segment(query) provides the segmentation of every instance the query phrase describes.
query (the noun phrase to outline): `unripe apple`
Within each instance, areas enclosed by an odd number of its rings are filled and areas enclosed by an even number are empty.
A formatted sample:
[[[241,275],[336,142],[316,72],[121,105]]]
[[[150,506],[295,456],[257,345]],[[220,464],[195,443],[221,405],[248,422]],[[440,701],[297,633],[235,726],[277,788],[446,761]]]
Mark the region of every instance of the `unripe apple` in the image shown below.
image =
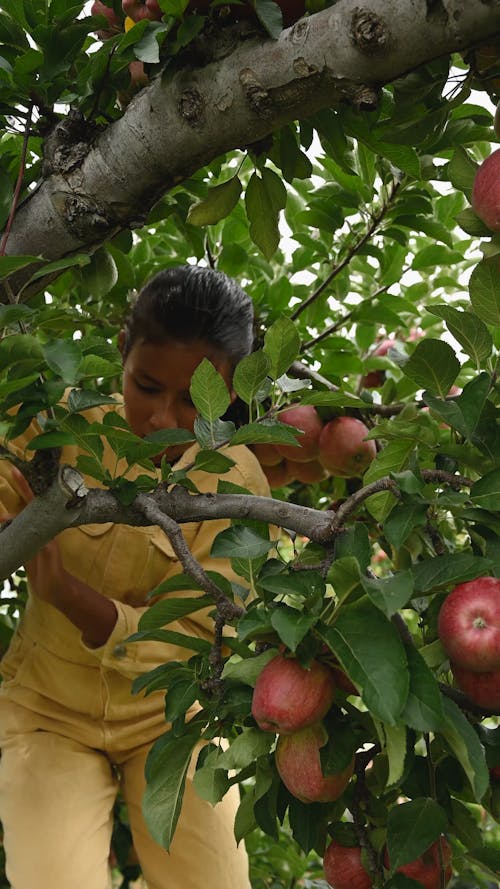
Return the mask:
[[[277,450],[274,444],[270,443],[256,443],[251,445],[251,448],[262,466],[277,466],[283,459],[281,455]]]
[[[452,876],[451,857],[451,847],[443,835],[437,842],[437,840],[417,859],[397,868],[396,871],[420,883],[424,889],[441,889],[442,884],[441,877],[441,870],[439,850],[439,844],[441,848],[441,853],[445,875],[445,882],[448,883]],[[391,868],[386,848],[384,863],[386,867]]]
[[[322,420],[314,407],[310,405],[301,405],[284,411],[278,416],[281,422],[295,427],[302,430],[303,434],[297,437],[299,447],[277,443],[276,447],[281,456],[295,462],[307,462],[313,459],[318,455],[319,439],[323,426]]]
[[[487,158],[480,165],[475,175],[472,190],[471,205],[476,214],[491,231],[500,231],[500,149],[497,149]]]
[[[351,847],[342,846],[333,839],[326,849],[323,861],[323,866],[327,882],[332,889],[372,889],[372,879],[362,864],[361,857],[362,850],[359,846]]]
[[[362,475],[365,470],[376,454],[376,446],[373,440],[364,440],[369,431],[367,426],[361,421],[349,416],[340,416],[330,421],[324,426],[319,439],[319,459],[322,464],[332,475],[349,478]]]
[[[122,0],[122,6],[124,13],[136,22],[146,19],[153,21],[162,19],[163,13],[157,1],[158,0]]]
[[[287,460],[286,464],[294,479],[304,484],[310,484],[318,482],[328,477],[328,472],[318,460],[313,460],[306,463]]]
[[[304,668],[297,659],[279,654],[267,663],[257,678],[252,699],[252,715],[262,730],[283,734],[290,734],[322,720],[334,700],[335,684],[332,672],[327,666],[316,660],[312,661],[309,668]]]
[[[438,621],[438,632],[444,649],[449,658],[459,667],[478,672],[486,672],[500,670],[500,579],[489,577],[482,577],[460,584],[449,593],[440,610]]]
[[[469,670],[454,662],[450,662],[451,670],[456,683],[460,690],[464,692],[471,701],[481,707],[493,710],[500,708],[500,670],[480,672]]]
[[[299,731],[286,735],[280,735],[275,752],[275,760],[277,769],[283,782],[291,794],[304,803],[321,802],[332,802],[339,798],[345,789],[353,773],[354,759],[341,771],[324,775],[321,768],[320,749],[328,742],[328,735],[322,723],[318,722]]]

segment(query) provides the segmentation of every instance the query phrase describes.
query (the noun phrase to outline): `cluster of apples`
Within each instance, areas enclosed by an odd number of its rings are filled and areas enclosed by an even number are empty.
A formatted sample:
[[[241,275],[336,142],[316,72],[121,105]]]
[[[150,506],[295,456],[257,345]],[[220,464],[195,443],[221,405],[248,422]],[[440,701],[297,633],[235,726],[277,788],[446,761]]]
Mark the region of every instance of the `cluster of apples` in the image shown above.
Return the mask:
[[[372,878],[362,863],[362,850],[360,846],[344,846],[332,839],[325,852],[323,863],[326,878],[332,889],[372,889],[373,883]],[[402,874],[426,889],[442,889],[442,877],[441,858],[443,865],[445,885],[450,881],[452,875],[451,856],[451,848],[446,838],[442,836],[415,860],[397,868],[396,872]],[[390,871],[390,859],[385,848],[383,861],[386,868]]]
[[[336,688],[341,688],[348,694],[359,692],[340,666],[329,665],[314,659],[307,669],[295,658],[282,651],[269,661],[257,678],[252,699],[252,715],[261,729],[278,735],[275,751],[275,763],[281,779],[291,794],[304,803],[326,803],[336,801],[346,789],[354,770],[354,758],[340,771],[325,775],[322,770],[320,752],[329,739],[323,721],[333,702]],[[372,877],[363,865],[361,846],[345,846],[332,839],[325,850],[323,862],[325,876],[332,889],[372,889]],[[399,867],[397,871],[412,879],[420,882],[424,889],[441,889],[441,860],[443,864],[446,883],[452,878],[451,849],[444,835],[415,860]],[[384,848],[384,867],[391,869],[388,851]]]
[[[320,481],[330,475],[349,478],[361,476],[377,452],[374,440],[364,440],[370,429],[360,420],[350,416],[338,416],[324,424],[315,407],[308,405],[300,405],[286,410],[279,414],[279,421],[301,430],[296,446],[283,444],[254,444],[252,448],[258,459],[272,489],[297,481],[307,484]]]
[[[345,789],[353,773],[354,759],[341,771],[326,775],[321,771],[320,750],[327,742],[328,736],[322,721],[332,704],[338,682],[334,670],[319,660],[313,660],[308,668],[303,667],[296,658],[280,653],[269,661],[258,676],[252,699],[252,715],[261,729],[279,734],[275,752],[275,763],[281,779],[291,794],[305,803],[336,801]],[[350,682],[344,673],[345,681]]]
[[[500,708],[500,579],[489,577],[481,577],[458,585],[449,593],[440,610],[438,620],[438,633],[444,649],[450,661],[450,667],[456,683],[471,701],[482,707],[494,710]]]

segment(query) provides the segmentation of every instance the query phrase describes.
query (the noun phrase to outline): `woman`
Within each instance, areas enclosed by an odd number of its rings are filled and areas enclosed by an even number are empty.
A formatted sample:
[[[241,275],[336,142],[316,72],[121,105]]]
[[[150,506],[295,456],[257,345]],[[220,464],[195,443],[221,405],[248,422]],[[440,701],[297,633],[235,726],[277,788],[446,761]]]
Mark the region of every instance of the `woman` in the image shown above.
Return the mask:
[[[3,824],[8,877],[14,889],[108,889],[112,811],[118,788],[127,803],[134,844],[149,889],[248,889],[247,861],[242,846],[237,849],[233,835],[234,814],[238,803],[237,788],[215,808],[198,798],[188,779],[179,824],[169,854],[154,842],[141,818],[145,758],[153,741],[165,731],[163,693],[134,697],[129,689],[133,678],[163,662],[188,658],[186,649],[158,642],[126,643],[145,611],[147,594],[159,583],[182,570],[165,535],[156,527],[138,528],[111,524],[83,526],[65,531],[43,548],[28,565],[30,596],[24,617],[1,664],[3,683],[0,689],[0,818]],[[118,341],[123,359],[123,413],[133,431],[142,437],[159,429],[180,427],[193,431],[196,411],[188,393],[192,374],[204,357],[212,362],[230,389],[235,364],[251,351],[253,319],[251,300],[234,281],[215,271],[189,266],[162,271],[141,291]],[[182,529],[193,555],[204,566],[233,577],[227,561],[209,558],[213,538],[228,524],[227,520],[185,524]],[[261,496],[270,492],[255,456],[241,445],[228,451],[236,465],[223,477]],[[0,512],[4,517],[19,512],[32,495],[21,474],[6,461],[0,461]],[[206,612],[198,612],[170,628],[211,639],[212,625]],[[169,447],[164,456],[179,469],[192,464],[197,445]],[[190,475],[201,492],[215,492],[218,478],[213,474],[190,470]],[[28,439],[39,431],[33,424],[28,433],[8,446],[21,457]],[[75,465],[79,452],[77,445],[64,447],[61,461]],[[116,406],[106,406],[86,411],[87,420],[101,422],[105,413]],[[117,457],[105,442],[103,465],[114,472]],[[131,478],[145,472],[139,467],[126,474]]]

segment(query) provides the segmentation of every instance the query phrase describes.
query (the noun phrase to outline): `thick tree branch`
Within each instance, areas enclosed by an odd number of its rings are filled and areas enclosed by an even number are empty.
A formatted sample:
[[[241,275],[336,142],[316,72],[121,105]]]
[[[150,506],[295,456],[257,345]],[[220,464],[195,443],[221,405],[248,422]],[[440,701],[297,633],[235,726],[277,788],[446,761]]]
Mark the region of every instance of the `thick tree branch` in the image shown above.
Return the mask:
[[[2,528],[0,540],[0,578],[8,577],[35,554],[47,542],[67,528],[88,524],[117,523],[139,526],[159,525],[173,541],[182,564],[187,564],[182,535],[177,528],[178,524],[223,518],[259,520],[291,530],[325,546],[331,543],[348,517],[371,495],[387,489],[398,497],[398,485],[387,476],[360,489],[345,500],[336,512],[319,510],[266,497],[235,494],[191,494],[180,485],[168,491],[162,483],[151,495],[139,495],[130,506],[120,504],[112,492],[96,488],[87,490],[79,473],[63,464],[56,480],[48,490],[30,502],[16,518]],[[424,470],[422,474],[426,482],[457,487],[468,487],[473,483],[467,478],[437,470]],[[199,583],[205,590],[204,581]]]
[[[120,230],[143,224],[149,210],[168,190],[223,153],[262,139],[289,121],[307,117],[317,111],[347,101],[359,106],[364,92],[373,95],[378,88],[426,62],[449,53],[462,50],[500,33],[500,0],[443,0],[432,9],[425,0],[370,0],[363,7],[358,0],[340,0],[330,8],[300,21],[274,41],[261,33],[241,41],[225,58],[177,71],[169,77],[157,77],[135,97],[122,116],[89,144],[74,165],[52,172],[19,208],[9,235],[7,250],[11,255],[30,254],[53,260],[97,247]],[[26,284],[34,266],[13,276],[10,282],[15,293]]]

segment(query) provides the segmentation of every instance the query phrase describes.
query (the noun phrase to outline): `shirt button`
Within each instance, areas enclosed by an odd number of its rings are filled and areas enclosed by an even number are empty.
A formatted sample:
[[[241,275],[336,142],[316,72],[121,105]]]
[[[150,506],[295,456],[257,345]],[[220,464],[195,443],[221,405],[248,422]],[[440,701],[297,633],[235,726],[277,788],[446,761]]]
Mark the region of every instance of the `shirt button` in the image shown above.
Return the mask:
[[[126,646],[123,644],[117,644],[114,648],[112,654],[113,652],[113,656],[118,658],[122,658],[126,656],[127,652]]]

